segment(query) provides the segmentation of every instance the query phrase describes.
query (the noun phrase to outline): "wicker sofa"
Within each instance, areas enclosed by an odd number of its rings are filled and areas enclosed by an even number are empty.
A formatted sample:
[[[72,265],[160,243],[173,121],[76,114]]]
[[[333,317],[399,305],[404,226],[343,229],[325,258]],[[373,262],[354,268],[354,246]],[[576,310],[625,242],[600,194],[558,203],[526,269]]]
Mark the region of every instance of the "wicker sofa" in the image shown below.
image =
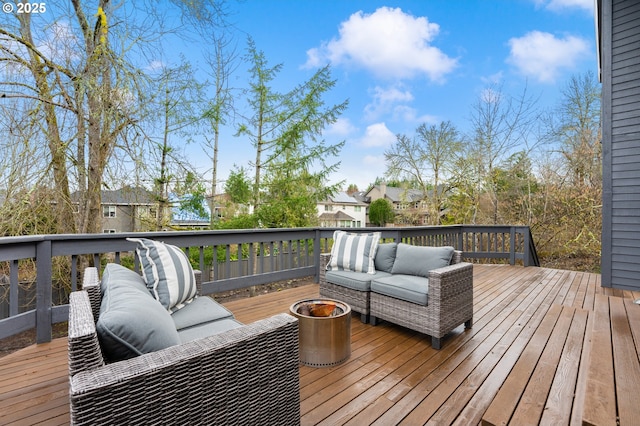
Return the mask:
[[[378,245],[374,260],[375,273],[366,273],[343,270],[333,271],[326,267],[330,260],[331,254],[321,254],[320,295],[344,301],[361,314],[361,320],[376,325],[379,319],[385,320],[420,332],[431,336],[432,347],[440,350],[442,337],[463,323],[467,329],[472,326],[473,308],[473,265],[462,261],[462,253],[451,248],[438,248],[410,246],[406,244],[387,243]],[[449,249],[450,260],[444,254],[445,266],[430,268],[427,258],[432,250]]]
[[[71,293],[68,330],[71,424],[90,424],[200,424],[215,425],[258,424],[300,425],[300,411],[298,339],[298,320],[287,314],[280,314],[245,326],[230,318],[224,318],[227,323],[205,325],[192,323],[198,308],[191,313],[192,324],[199,335],[209,328],[215,330],[207,337],[196,337],[193,330],[183,336],[185,342],[162,349],[117,361],[110,361],[98,335],[96,324],[100,317],[103,296],[96,269],[91,268],[85,271],[83,290]]]

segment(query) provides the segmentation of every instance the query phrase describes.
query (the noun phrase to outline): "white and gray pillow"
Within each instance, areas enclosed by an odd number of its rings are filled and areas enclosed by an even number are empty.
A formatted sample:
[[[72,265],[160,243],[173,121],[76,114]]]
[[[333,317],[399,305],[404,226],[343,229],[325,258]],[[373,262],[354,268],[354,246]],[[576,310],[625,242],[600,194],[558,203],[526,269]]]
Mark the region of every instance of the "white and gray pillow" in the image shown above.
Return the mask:
[[[179,247],[144,238],[127,238],[128,241],[137,243],[136,251],[142,268],[142,276],[150,293],[170,312],[174,312],[190,302],[196,296],[197,290],[194,272],[187,256]]]
[[[331,253],[331,258],[327,268],[329,270],[345,270],[374,274],[375,270],[374,260],[379,240],[381,236],[380,232],[366,233],[350,233],[343,231],[334,231],[334,242]]]

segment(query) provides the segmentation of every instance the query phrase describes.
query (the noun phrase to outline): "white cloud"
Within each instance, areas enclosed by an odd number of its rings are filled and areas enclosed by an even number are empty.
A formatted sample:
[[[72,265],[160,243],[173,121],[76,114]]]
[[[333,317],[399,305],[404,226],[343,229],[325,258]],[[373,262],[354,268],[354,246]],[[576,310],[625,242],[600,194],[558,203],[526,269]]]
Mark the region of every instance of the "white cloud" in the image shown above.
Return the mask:
[[[567,36],[563,38],[558,38],[548,32],[532,31],[520,38],[513,38],[508,41],[511,49],[507,62],[513,65],[521,73],[542,82],[554,82],[561,69],[571,69],[575,67],[577,62],[589,53],[589,43],[584,39],[573,36]]]
[[[360,191],[365,191],[370,183],[375,182],[376,178],[384,175],[386,168],[384,155],[375,156],[373,155],[366,155],[365,157],[357,156],[346,165],[344,163],[339,171],[332,175],[332,182],[345,181],[345,188],[351,184],[356,184]]]
[[[338,37],[324,43],[319,47],[307,51],[308,60],[304,66],[311,68],[330,63],[335,65],[345,64],[366,69],[379,77],[404,79],[424,75],[433,81],[440,81],[457,66],[457,60],[450,57],[431,44],[440,31],[439,25],[428,21],[426,17],[416,17],[405,13],[399,8],[381,7],[371,14],[366,14],[361,11],[355,13],[340,25]]]
[[[165,68],[165,64],[163,61],[159,60],[153,60],[151,61],[150,61],[146,68],[147,70],[152,71],[156,71],[161,70]]]
[[[503,71],[499,71],[491,75],[481,77],[481,80],[483,83],[491,85],[492,84],[499,84],[504,80]]]
[[[554,11],[559,11],[567,9],[571,9],[576,8],[585,10],[589,12],[593,12],[594,4],[594,0],[535,0],[535,4],[539,7],[542,7]]]
[[[73,62],[79,59],[80,55],[77,53],[78,47],[78,39],[74,33],[72,28],[69,22],[63,20],[55,22],[48,27],[44,33],[44,38],[40,40],[38,48],[46,58],[55,62]]]
[[[410,123],[420,124],[424,123],[431,124],[436,124],[438,121],[437,117],[427,114],[419,115],[416,109],[406,105],[399,105],[394,108],[393,114],[393,118],[396,120],[405,122]]]
[[[396,139],[395,135],[387,128],[385,123],[376,123],[367,127],[365,134],[361,140],[361,145],[368,147],[383,147],[390,146]]]
[[[388,113],[393,111],[394,107],[397,103],[410,102],[414,99],[413,95],[409,91],[397,86],[386,88],[387,89],[377,86],[372,90],[372,102],[365,107],[365,118],[368,120],[375,120],[384,114]]]
[[[362,158],[362,163],[368,166],[374,165],[377,166],[384,167],[385,165],[385,159],[384,155],[375,156],[373,155],[367,155]]]
[[[347,136],[357,131],[357,129],[351,122],[348,118],[338,118],[335,123],[328,127],[324,133],[328,135],[334,135],[342,137],[343,136]]]

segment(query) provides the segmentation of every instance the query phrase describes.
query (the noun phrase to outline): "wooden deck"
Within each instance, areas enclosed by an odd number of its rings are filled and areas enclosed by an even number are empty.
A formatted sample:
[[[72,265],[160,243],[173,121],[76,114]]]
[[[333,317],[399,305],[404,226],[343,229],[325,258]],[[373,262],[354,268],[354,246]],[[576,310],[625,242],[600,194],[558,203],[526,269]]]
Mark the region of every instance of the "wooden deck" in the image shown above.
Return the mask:
[[[352,323],[352,355],[346,363],[330,369],[300,368],[302,425],[474,424],[603,424],[638,424],[640,385],[640,307],[632,303],[640,294],[600,288],[600,275],[542,268],[476,265],[474,269],[474,327],[468,331],[460,327],[444,339],[441,351],[432,350],[429,337],[386,323],[374,327],[361,323],[355,313]],[[0,365],[0,424],[68,424],[67,369],[66,339],[57,339],[50,343],[32,346],[2,358]],[[238,319],[246,323],[287,310],[297,300],[318,295],[318,285],[311,285],[227,303]]]

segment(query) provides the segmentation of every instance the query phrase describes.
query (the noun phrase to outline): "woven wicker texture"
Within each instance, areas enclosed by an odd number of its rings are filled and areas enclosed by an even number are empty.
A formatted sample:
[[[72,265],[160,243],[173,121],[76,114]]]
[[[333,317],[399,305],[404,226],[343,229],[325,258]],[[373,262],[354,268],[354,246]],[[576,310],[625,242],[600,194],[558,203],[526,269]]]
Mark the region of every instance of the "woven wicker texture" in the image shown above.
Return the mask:
[[[366,318],[369,314],[370,297],[369,292],[359,291],[342,286],[327,282],[326,277],[326,266],[330,258],[330,253],[325,253],[320,255],[320,268],[319,291],[320,296],[323,297],[339,300],[348,304],[352,310],[360,313],[365,321],[366,323]]]
[[[188,424],[225,425],[300,425],[300,414],[298,331],[297,319],[287,314],[282,314],[216,335],[127,360],[105,365],[99,363],[102,359],[88,294],[84,291],[72,293],[70,299],[69,348],[71,424],[143,424],[184,425]]]
[[[429,281],[428,304],[424,306],[372,292],[370,299],[370,313],[372,317],[379,318],[429,335],[435,338],[433,346],[439,348],[439,339],[463,323],[471,325],[473,314],[473,264],[460,262],[430,272]],[[453,261],[461,257],[455,255]]]
[[[428,304],[424,306],[372,292],[363,292],[326,282],[326,266],[331,255],[327,253],[320,255],[320,296],[343,301],[350,305],[354,311],[360,312],[364,316],[369,316],[385,320],[420,332],[432,336],[433,347],[439,348],[439,339],[461,324],[471,325],[473,314],[473,264],[462,262],[462,252],[455,250],[452,257],[451,265],[430,272],[429,281]]]

